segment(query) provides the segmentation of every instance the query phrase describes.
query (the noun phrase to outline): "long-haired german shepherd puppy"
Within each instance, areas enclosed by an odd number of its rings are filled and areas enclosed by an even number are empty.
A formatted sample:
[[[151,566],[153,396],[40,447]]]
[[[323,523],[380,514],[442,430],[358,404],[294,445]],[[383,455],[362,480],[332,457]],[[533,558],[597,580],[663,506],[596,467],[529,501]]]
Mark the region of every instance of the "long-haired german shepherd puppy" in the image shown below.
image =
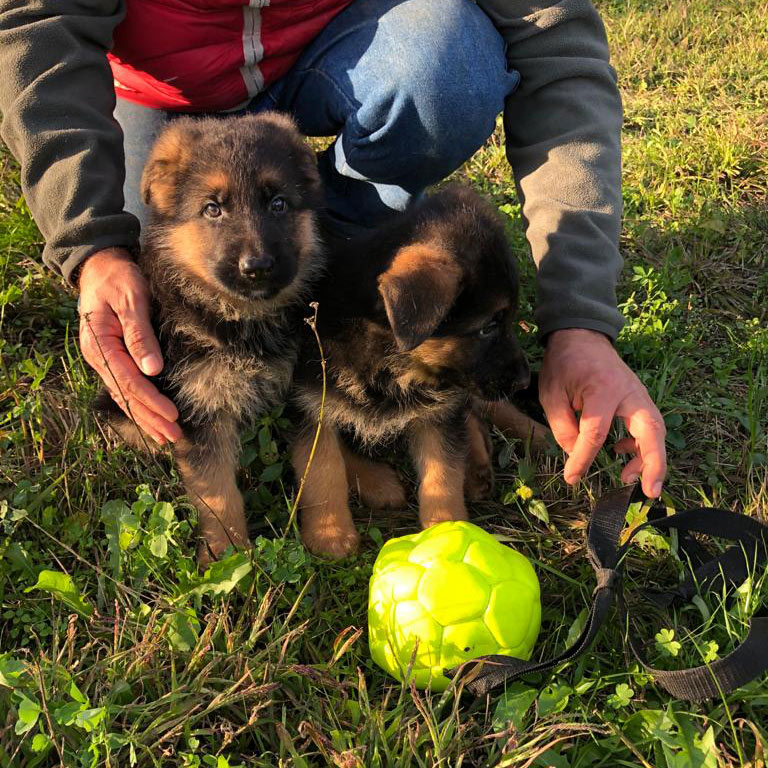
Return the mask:
[[[328,275],[313,292],[319,302],[317,328],[327,363],[327,386],[323,424],[302,494],[302,537],[309,550],[338,557],[354,552],[359,540],[348,506],[348,486],[356,475],[364,501],[366,489],[377,483],[388,486],[378,494],[385,507],[387,492],[400,502],[395,473],[388,479],[345,446],[341,434],[348,433],[365,448],[405,435],[419,478],[419,515],[423,528],[445,520],[465,520],[465,464],[469,444],[483,450],[483,434],[467,428],[472,394],[494,401],[528,384],[528,364],[515,336],[518,279],[514,261],[497,211],[477,194],[463,187],[451,187],[432,195],[367,238],[339,244],[330,250]],[[305,473],[312,446],[323,391],[318,349],[311,340],[301,353],[295,374],[295,396],[305,415],[305,427],[292,446],[293,464],[299,478]]]
[[[283,399],[291,381],[308,287],[323,263],[316,227],[316,214],[321,205],[321,184],[314,155],[290,119],[275,112],[256,116],[174,120],[159,137],[149,157],[142,179],[142,195],[150,210],[150,221],[139,263],[150,284],[152,321],[164,355],[165,368],[153,381],[178,407],[183,438],[171,447],[191,501],[199,508],[200,561],[220,555],[228,545],[247,546],[248,538],[242,498],[236,484],[241,426]],[[105,391],[99,401],[112,426],[133,445],[147,445],[136,428]]]

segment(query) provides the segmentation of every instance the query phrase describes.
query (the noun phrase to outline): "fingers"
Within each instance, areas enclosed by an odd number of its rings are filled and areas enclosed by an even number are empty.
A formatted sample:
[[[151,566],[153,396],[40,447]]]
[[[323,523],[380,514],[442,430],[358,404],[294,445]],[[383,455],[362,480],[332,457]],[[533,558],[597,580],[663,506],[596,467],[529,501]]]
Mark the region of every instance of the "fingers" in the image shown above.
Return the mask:
[[[152,383],[142,375],[113,328],[106,328],[97,321],[91,323],[84,317],[81,332],[81,347],[86,361],[94,368],[110,390],[117,393],[116,402],[128,413],[127,406],[148,434],[157,433],[173,443],[181,437],[181,430],[176,422],[179,413],[171,400],[161,394]]]
[[[115,399],[126,414],[135,419],[138,425],[151,434],[160,434],[166,441],[175,442],[182,436],[181,428],[176,422],[177,410],[171,401],[160,393],[138,370],[130,357],[124,349],[119,349],[107,357],[108,367],[93,365],[103,380],[110,383],[110,390],[118,393]]]
[[[620,404],[617,414],[624,418],[628,430],[636,442],[639,457],[642,461],[642,490],[647,497],[654,498],[660,497],[667,468],[665,442],[666,430],[662,416],[646,392],[643,390],[634,392]]]
[[[168,442],[168,438],[162,433],[165,426],[162,419],[136,399],[130,404],[114,389],[108,388],[110,395],[114,401],[132,421],[137,426],[153,440],[160,445],[164,445]]]
[[[103,355],[102,359],[89,360],[110,388],[120,391],[123,397],[130,402],[139,401],[167,422],[174,422],[178,417],[178,412],[173,402],[161,394],[154,385],[143,376],[119,340],[114,337],[100,337],[100,351]]]
[[[613,449],[616,454],[635,454],[626,465],[621,472],[621,479],[624,484],[631,484],[635,482],[640,478],[643,466],[643,461],[638,448],[636,441],[633,437],[626,437],[614,444]]]
[[[617,454],[637,453],[637,445],[635,439],[632,437],[626,437],[614,444],[613,449]]]
[[[573,408],[564,389],[559,389],[555,391],[541,391],[540,396],[540,401],[545,412],[548,424],[557,442],[566,453],[570,453],[574,448],[579,432],[579,428]]]
[[[623,418],[632,437],[617,442],[616,452],[635,454],[621,473],[624,482],[631,482],[641,476],[643,491],[649,497],[659,497],[666,471],[665,434],[663,419],[641,382],[621,360],[609,340],[601,334],[584,329],[562,329],[549,334],[540,375],[540,398],[557,441],[569,455],[564,471],[566,481],[573,484],[585,473],[603,445],[615,416]],[[575,414],[580,411],[581,416],[577,424]]]
[[[585,395],[582,412],[578,427],[578,436],[564,468],[564,477],[567,483],[574,484],[583,476],[590,466],[607,438],[616,409],[616,401],[603,395],[599,398],[593,393]]]
[[[118,311],[118,318],[122,326],[124,342],[130,355],[144,374],[150,376],[159,374],[163,366],[161,351],[150,322],[148,306],[143,298],[136,298],[135,303],[135,308]]]
[[[179,414],[174,404],[145,377],[159,374],[163,366],[161,351],[150,322],[147,283],[128,253],[118,249],[105,249],[90,256],[82,267],[79,280],[81,309],[80,340],[83,357],[97,372],[113,395],[113,399],[134,419],[140,427],[155,439],[175,441],[181,437],[181,429],[176,423]]]
[[[640,478],[643,466],[643,461],[641,456],[634,456],[623,469],[621,473],[621,479],[624,484],[633,484]]]

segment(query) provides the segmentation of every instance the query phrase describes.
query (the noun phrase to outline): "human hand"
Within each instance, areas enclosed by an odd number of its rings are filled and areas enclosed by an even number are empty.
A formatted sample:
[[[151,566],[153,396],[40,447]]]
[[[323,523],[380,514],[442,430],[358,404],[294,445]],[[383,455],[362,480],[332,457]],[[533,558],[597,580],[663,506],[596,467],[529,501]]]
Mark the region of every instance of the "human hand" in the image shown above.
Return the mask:
[[[568,455],[564,470],[566,483],[574,484],[584,475],[607,438],[614,416],[622,417],[631,436],[618,442],[615,447],[616,452],[635,454],[622,471],[621,478],[624,483],[631,483],[642,477],[642,487],[646,497],[659,498],[666,472],[665,427],[663,419],[642,383],[621,359],[611,343],[603,334],[585,329],[562,329],[549,334],[539,380],[539,397],[556,440]],[[577,422],[576,411],[582,412]]]
[[[98,373],[115,401],[140,427],[158,443],[173,442],[181,437],[181,430],[177,423],[178,412],[172,401],[161,394],[145,376],[159,374],[163,366],[161,352],[149,320],[148,286],[138,267],[122,248],[100,250],[88,258],[81,269],[79,280],[80,294],[80,344],[83,357]]]

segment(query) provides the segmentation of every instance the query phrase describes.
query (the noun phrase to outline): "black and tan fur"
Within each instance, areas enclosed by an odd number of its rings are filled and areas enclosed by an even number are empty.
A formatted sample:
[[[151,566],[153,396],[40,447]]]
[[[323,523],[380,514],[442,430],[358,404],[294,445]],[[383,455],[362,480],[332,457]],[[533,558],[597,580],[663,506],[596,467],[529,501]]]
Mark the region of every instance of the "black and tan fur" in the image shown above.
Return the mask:
[[[200,557],[203,562],[222,553],[228,545],[247,546],[248,538],[242,498],[236,484],[241,426],[282,400],[290,384],[297,353],[298,327],[306,308],[308,286],[323,265],[316,229],[316,213],[321,203],[321,187],[314,156],[289,118],[273,112],[264,115],[221,119],[178,119],[161,134],[148,160],[142,180],[142,194],[150,210],[150,221],[139,263],[150,284],[153,323],[164,357],[165,368],[153,381],[178,407],[183,436],[172,449],[191,501],[199,508]],[[134,445],[146,445],[136,428],[105,392],[100,401],[117,431]]]
[[[491,205],[466,188],[452,187],[432,195],[367,239],[338,244],[330,252],[329,275],[315,291],[319,302],[318,329],[327,361],[327,391],[322,429],[302,495],[302,537],[310,550],[338,557],[354,552],[359,540],[348,508],[348,488],[358,483],[364,501],[378,489],[378,507],[402,503],[394,472],[381,488],[381,471],[359,456],[353,459],[340,434],[348,432],[363,449],[405,436],[419,477],[419,513],[422,526],[466,518],[467,462],[488,463],[488,443],[470,409],[473,394],[494,401],[528,384],[529,368],[515,337],[518,278],[501,220]],[[305,473],[321,398],[321,377],[317,350],[310,341],[300,357],[295,376],[295,396],[305,414],[306,428],[293,445],[293,461],[298,477]]]

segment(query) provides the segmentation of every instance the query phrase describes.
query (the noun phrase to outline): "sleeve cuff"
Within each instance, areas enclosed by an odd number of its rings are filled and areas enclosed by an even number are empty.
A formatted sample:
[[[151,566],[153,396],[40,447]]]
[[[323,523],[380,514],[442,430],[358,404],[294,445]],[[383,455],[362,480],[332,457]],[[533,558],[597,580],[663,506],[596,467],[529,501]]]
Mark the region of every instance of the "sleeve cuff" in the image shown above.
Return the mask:
[[[77,283],[82,265],[90,256],[99,251],[111,248],[121,248],[127,250],[132,257],[136,259],[139,249],[137,238],[129,234],[122,236],[118,235],[104,236],[87,245],[69,249],[67,255],[62,259],[57,258],[56,249],[51,249],[52,252],[44,253],[45,262],[61,273],[66,282],[72,287],[77,288]]]
[[[614,344],[623,324],[616,328],[616,325],[606,322],[589,318],[576,318],[559,318],[540,326],[539,331],[539,341],[542,345],[546,345],[546,340],[548,335],[557,330],[574,329],[582,329],[595,331],[603,334]]]

